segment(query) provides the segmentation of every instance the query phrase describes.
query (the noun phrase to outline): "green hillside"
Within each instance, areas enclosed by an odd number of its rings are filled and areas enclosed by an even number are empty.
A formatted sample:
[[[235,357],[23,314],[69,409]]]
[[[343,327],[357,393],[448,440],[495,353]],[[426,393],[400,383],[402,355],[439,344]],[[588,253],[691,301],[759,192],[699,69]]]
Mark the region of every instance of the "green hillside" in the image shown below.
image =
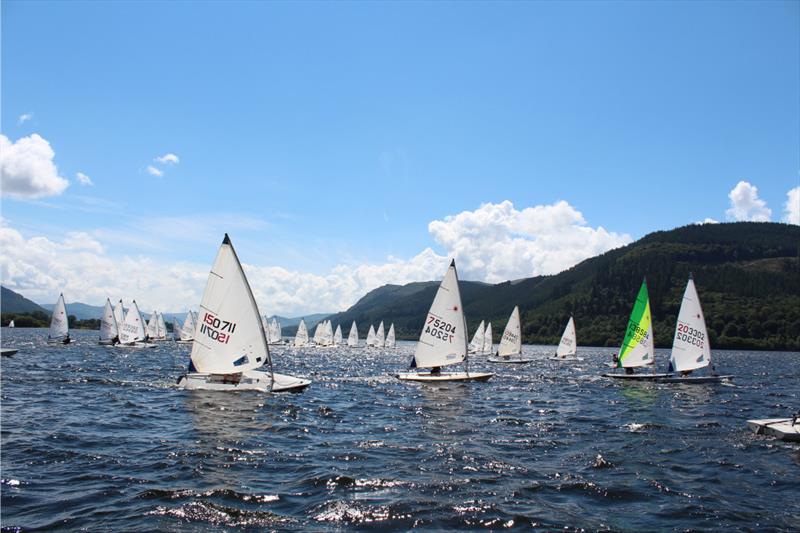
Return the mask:
[[[731,223],[688,226],[650,234],[634,243],[587,260],[557,275],[536,277],[494,285],[472,282],[461,282],[462,297],[471,334],[481,319],[491,319],[497,343],[514,304],[520,306],[524,341],[528,343],[556,344],[570,313],[574,315],[580,346],[617,346],[620,342],[633,301],[643,277],[647,276],[657,346],[670,347],[681,298],[689,273],[693,272],[706,317],[712,347],[800,350],[800,227],[775,223]],[[345,332],[351,321],[356,319],[362,339],[370,323],[394,322],[399,338],[417,339],[438,282],[427,282],[402,286],[385,286],[370,292],[346,312],[331,316],[333,323],[342,323]]]
[[[50,312],[37,304],[12,290],[0,285],[0,307],[2,313],[32,313],[37,311],[45,313],[49,315]]]

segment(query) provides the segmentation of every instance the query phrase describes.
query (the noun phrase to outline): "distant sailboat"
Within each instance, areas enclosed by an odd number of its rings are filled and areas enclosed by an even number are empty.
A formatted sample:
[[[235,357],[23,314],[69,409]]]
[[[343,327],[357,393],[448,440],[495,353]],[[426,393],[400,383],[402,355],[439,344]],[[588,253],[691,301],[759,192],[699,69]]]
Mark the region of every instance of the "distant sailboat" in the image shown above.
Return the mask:
[[[145,323],[135,299],[127,312],[121,327],[119,327],[119,343],[113,346],[120,348],[143,348],[145,347],[154,348],[156,344],[146,343],[146,338]]]
[[[371,347],[375,345],[376,340],[376,336],[374,328],[372,324],[371,323],[366,339],[366,346]]]
[[[616,359],[617,368],[625,368],[625,373],[607,373],[603,376],[620,379],[651,380],[661,377],[668,377],[668,374],[655,374],[654,341],[652,329],[652,321],[649,303],[649,296],[645,279],[641,285],[628,322],[624,339]],[[652,366],[652,373],[648,374],[642,373],[636,375],[632,369],[648,366]]]
[[[495,356],[488,357],[486,361],[497,363],[516,363],[518,364],[531,362],[534,359],[521,357],[522,352],[521,345],[521,325],[519,309],[516,305],[510,316],[500,342],[498,350]]]
[[[432,382],[451,381],[488,380],[494,374],[479,372],[469,372],[468,365],[465,372],[441,372],[441,367],[461,363],[468,364],[467,333],[454,259],[450,265],[440,285],[424,323],[411,365],[412,368],[429,368],[431,372],[421,373],[417,371],[397,374],[397,378],[402,380]]]
[[[471,341],[468,348],[469,353],[475,354],[483,352],[485,330],[484,321],[482,320],[479,325],[475,332]]]
[[[341,327],[338,323],[333,338],[333,343],[336,347],[337,346],[341,345],[343,340]]]
[[[387,334],[385,342],[385,348],[395,348],[396,344],[395,333],[394,325],[392,323]]]
[[[124,321],[125,317],[125,313],[122,300],[121,298],[118,303],[114,308],[114,316],[117,326],[118,335],[119,335],[119,331]]]
[[[100,326],[99,345],[112,345],[119,342],[119,338],[118,327],[112,306],[109,298],[107,298]]]
[[[304,319],[301,319],[300,323],[297,330],[293,345],[296,347],[303,347],[307,346],[309,341],[307,328]]]
[[[148,320],[145,327],[146,339],[148,341],[155,341],[158,334],[158,327],[157,323],[158,321],[157,312],[153,311]]]
[[[583,359],[576,356],[577,352],[577,343],[575,326],[573,317],[571,315],[563,333],[555,354],[554,359],[565,361],[570,361],[581,360]]]
[[[11,320],[9,323],[8,327],[11,328],[15,328],[15,325],[14,320]]]
[[[669,366],[671,372],[680,372],[682,375],[659,379],[663,382],[699,383],[718,382],[731,379],[733,375],[716,375],[711,360],[710,344],[703,313],[693,278],[690,274],[684,293],[676,327]],[[690,372],[710,366],[712,371],[710,376],[689,376]]]
[[[196,325],[194,318],[194,314],[190,311],[187,315],[182,326],[178,326],[178,339],[175,340],[179,344],[190,344],[193,342]],[[177,321],[173,324],[177,325]]]
[[[357,327],[355,321],[353,321],[348,337],[347,344],[350,347],[357,347],[359,342]]]
[[[167,335],[166,324],[164,319],[162,313],[158,312],[157,323],[157,335],[156,340],[167,340]]]
[[[482,350],[478,353],[493,354],[493,337],[492,326],[491,322],[487,322],[486,327],[484,331],[484,340]]]
[[[310,384],[309,380],[278,374],[273,371],[266,335],[255,300],[241,265],[229,238],[226,234],[212,267],[201,303],[201,318],[192,349],[188,373],[178,379],[178,386],[187,389],[222,390],[292,391],[301,390]]]
[[[282,329],[280,324],[274,316],[269,323],[268,330],[268,341],[270,345],[276,345],[283,344],[282,333]]]
[[[384,325],[383,321],[381,321],[377,330],[375,340],[374,347],[381,348],[385,347],[385,338]]]
[[[47,342],[50,344],[69,344],[71,340],[69,335],[68,320],[63,294],[60,294],[59,298],[53,310]]]

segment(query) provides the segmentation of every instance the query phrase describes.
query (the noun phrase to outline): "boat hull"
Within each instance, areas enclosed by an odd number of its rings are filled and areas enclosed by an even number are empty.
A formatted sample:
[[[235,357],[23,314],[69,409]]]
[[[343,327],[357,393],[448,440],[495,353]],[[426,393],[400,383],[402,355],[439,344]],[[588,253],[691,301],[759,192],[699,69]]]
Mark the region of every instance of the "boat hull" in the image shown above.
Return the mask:
[[[2,348],[4,349],[0,349],[0,356],[12,356],[18,352],[18,349],[10,349]]]
[[[774,419],[767,419],[747,420],[748,427],[757,434],[774,436],[787,441],[800,442],[800,421],[792,427],[792,419],[788,418],[778,418]]]
[[[102,346],[111,346],[115,344],[117,342],[113,341],[99,341],[98,344]]]
[[[651,381],[658,380],[670,377],[672,374],[651,374],[635,374],[613,373],[606,373],[601,375],[605,377],[623,380],[634,381]]]
[[[574,356],[562,357],[554,356],[549,358],[549,360],[570,362],[583,361],[584,359],[585,358]]]
[[[661,383],[677,383],[694,384],[717,383],[730,381],[735,376],[731,375],[705,376],[700,376],[690,377],[692,376],[683,377],[671,375],[667,377],[657,379]]]
[[[273,373],[274,381],[270,379],[270,373],[254,370],[244,372],[240,375],[228,375],[201,373],[190,373],[180,377],[177,384],[180,388],[191,390],[234,391],[283,392],[300,392],[309,385],[312,381],[282,374]]]
[[[495,363],[518,364],[524,364],[529,363],[535,360],[532,358],[506,358],[494,356],[487,357],[487,362]]]
[[[182,345],[189,345],[193,344],[193,340],[177,340],[176,343]]]
[[[135,343],[127,343],[129,344],[120,343],[113,345],[116,348],[132,349],[151,348],[155,348],[156,346],[155,344],[151,343],[133,342]]]
[[[395,376],[398,380],[433,383],[458,381],[456,382],[477,381],[486,381],[494,375],[493,373],[479,372],[443,372],[439,374],[421,373],[400,373]]]

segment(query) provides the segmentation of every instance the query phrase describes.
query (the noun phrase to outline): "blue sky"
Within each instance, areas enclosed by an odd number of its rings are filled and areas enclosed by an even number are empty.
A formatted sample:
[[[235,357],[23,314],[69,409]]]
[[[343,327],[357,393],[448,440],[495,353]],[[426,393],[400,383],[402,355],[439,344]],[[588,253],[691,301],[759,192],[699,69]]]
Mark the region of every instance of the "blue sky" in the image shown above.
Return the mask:
[[[59,176],[71,182],[64,192],[33,198],[3,196],[3,223],[28,239],[40,237],[62,244],[76,234],[86,234],[102,247],[102,259],[145,258],[160,268],[177,263],[209,265],[223,232],[229,231],[243,261],[326,277],[339,265],[386,264],[389,256],[407,261],[430,246],[438,255],[459,255],[428,229],[431,222],[509,200],[517,211],[564,201],[584,216],[580,225],[633,237],[706,219],[726,220],[730,192],[742,179],[752,185],[780,222],[788,191],[800,185],[800,4],[793,2],[344,3],[40,2],[2,2],[2,132],[12,143],[36,133],[50,144]],[[40,286],[18,279],[24,269],[6,265],[3,274],[36,295],[57,286],[57,279]],[[177,154],[180,163],[158,164],[155,157]],[[477,265],[471,277],[494,279]],[[90,176],[91,187],[78,183],[77,172]],[[149,174],[148,165],[160,169],[162,177]],[[518,272],[509,266],[496,275]]]

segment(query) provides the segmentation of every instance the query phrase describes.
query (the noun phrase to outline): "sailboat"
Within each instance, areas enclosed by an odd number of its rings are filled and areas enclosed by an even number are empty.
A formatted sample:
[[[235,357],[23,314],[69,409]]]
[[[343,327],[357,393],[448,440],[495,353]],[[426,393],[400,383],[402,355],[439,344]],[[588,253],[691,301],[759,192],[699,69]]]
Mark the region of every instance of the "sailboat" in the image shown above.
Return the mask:
[[[376,340],[376,336],[374,328],[372,324],[371,323],[366,339],[366,343],[365,343],[367,347],[373,347],[375,344]]]
[[[63,294],[60,294],[59,298],[53,310],[47,342],[49,344],[69,344],[71,340],[69,335],[68,320]]]
[[[355,321],[353,321],[350,330],[348,337],[347,344],[350,347],[357,347],[359,342],[358,335],[357,327]]]
[[[395,333],[394,325],[392,323],[387,334],[385,342],[385,348],[395,348],[396,344]]]
[[[333,343],[336,347],[337,346],[342,344],[342,333],[341,326],[337,323],[337,327],[333,336]]]
[[[402,380],[428,382],[486,380],[492,377],[494,373],[470,372],[468,366],[467,331],[458,283],[457,271],[453,259],[439,287],[425,321],[411,364],[411,369],[430,368],[429,372],[421,373],[417,371],[397,374],[397,378]],[[441,367],[460,363],[465,362],[466,372],[442,372]]]
[[[670,372],[681,373],[671,377],[659,379],[660,382],[696,383],[705,383],[726,381],[732,378],[732,375],[716,375],[711,359],[710,345],[703,313],[693,278],[690,274],[685,290],[679,312],[669,365]],[[690,372],[710,366],[712,375],[698,376],[689,376]]]
[[[293,391],[301,390],[310,384],[310,380],[274,373],[266,335],[256,303],[244,272],[229,237],[226,233],[211,270],[201,303],[201,319],[192,349],[188,373],[178,378],[178,386],[187,389],[215,390],[224,391],[253,390],[266,392]]]
[[[582,360],[582,358],[577,357],[577,343],[575,326],[573,317],[570,316],[556,351],[555,355],[552,359],[563,361],[571,361]]]
[[[113,346],[119,348],[155,348],[155,344],[145,342],[147,335],[145,329],[145,323],[135,299],[126,314],[122,325],[118,328],[119,338],[119,343]]]
[[[191,344],[194,339],[194,334],[196,327],[194,319],[194,315],[190,310],[187,315],[182,326],[178,326],[178,333],[179,337],[175,340],[179,344]],[[178,325],[177,320],[174,324]]]
[[[282,329],[279,323],[275,317],[269,322],[268,331],[268,343],[271,345],[275,345],[284,344],[282,337]]]
[[[304,347],[308,345],[308,333],[306,325],[304,319],[301,319],[300,323],[297,330],[293,345],[296,347]]]
[[[158,335],[157,316],[157,312],[154,311],[147,322],[145,327],[146,341],[154,341]]]
[[[120,299],[118,303],[114,308],[113,313],[114,311],[114,316],[117,326],[117,335],[119,335],[119,329],[121,328],[124,321],[125,315],[122,299]]]
[[[99,345],[112,345],[119,342],[118,327],[112,306],[109,298],[107,298],[100,326]]]
[[[484,321],[482,320],[477,328],[469,345],[468,348],[469,353],[473,354],[482,353],[484,344],[484,338],[485,330]]]
[[[378,348],[381,348],[385,347],[385,338],[384,325],[383,321],[381,321],[378,328],[376,332],[376,336],[374,346]]]
[[[9,328],[15,328],[15,325],[14,320],[11,320],[8,325]]]
[[[166,324],[162,313],[158,312],[157,323],[157,335],[156,340],[167,340],[167,335]]]
[[[487,322],[486,327],[484,331],[484,336],[483,347],[479,353],[489,354],[493,353],[493,337],[492,326],[491,322]]]
[[[518,306],[515,306],[510,316],[500,342],[499,348],[495,356],[488,356],[487,361],[495,363],[512,363],[519,364],[531,362],[532,358],[521,357],[522,352],[521,345],[521,322]]]
[[[652,329],[652,321],[649,303],[649,296],[645,279],[641,285],[628,322],[624,339],[616,360],[616,368],[625,368],[625,373],[607,373],[602,376],[620,379],[643,380],[650,380],[667,377],[669,374],[656,374],[654,351],[654,339]],[[652,373],[645,373],[635,374],[633,369],[648,366],[652,366]]]

